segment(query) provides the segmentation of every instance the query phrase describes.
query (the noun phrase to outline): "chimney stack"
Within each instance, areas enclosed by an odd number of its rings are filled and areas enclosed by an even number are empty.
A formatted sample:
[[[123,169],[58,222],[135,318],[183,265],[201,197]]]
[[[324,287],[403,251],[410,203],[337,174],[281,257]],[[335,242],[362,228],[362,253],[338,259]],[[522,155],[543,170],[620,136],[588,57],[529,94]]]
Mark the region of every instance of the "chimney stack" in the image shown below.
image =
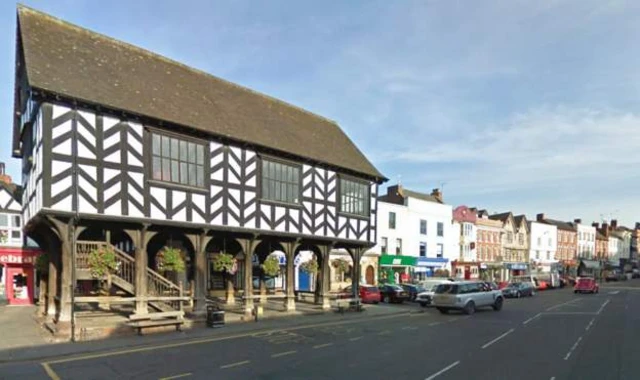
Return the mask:
[[[540,213],[536,215],[536,221],[541,222],[545,220],[545,215],[544,213]]]
[[[12,179],[11,176],[7,175],[5,171],[5,164],[4,162],[0,162],[0,182],[5,182],[3,183],[11,184],[12,183]]]
[[[618,228],[617,227],[617,221],[618,220],[615,219],[611,220],[611,227],[614,229]]]
[[[443,203],[443,199],[442,194],[438,188],[436,188],[432,190],[431,196],[435,197],[440,203]]]
[[[576,219],[574,219],[574,223],[579,224],[583,223],[582,222],[582,220],[578,218]]]
[[[635,225],[635,229],[638,230],[640,229],[640,222],[636,222]]]
[[[599,223],[595,222],[593,222],[592,225],[594,227],[597,229],[599,229]]]

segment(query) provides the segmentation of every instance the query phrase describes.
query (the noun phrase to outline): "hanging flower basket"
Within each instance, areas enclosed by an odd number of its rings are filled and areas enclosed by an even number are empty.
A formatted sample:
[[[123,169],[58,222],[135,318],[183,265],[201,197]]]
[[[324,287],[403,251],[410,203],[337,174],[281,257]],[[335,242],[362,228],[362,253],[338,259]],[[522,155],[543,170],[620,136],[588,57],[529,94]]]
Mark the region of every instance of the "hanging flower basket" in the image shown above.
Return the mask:
[[[166,246],[156,254],[156,265],[159,271],[182,273],[185,271],[185,257],[183,252],[179,249]]]
[[[101,247],[90,252],[88,262],[89,267],[92,277],[100,279],[107,277],[116,272],[118,268],[118,264],[115,253],[110,247]]]
[[[3,244],[8,242],[8,231],[4,230],[0,230],[0,244]]]
[[[265,275],[269,277],[275,277],[279,274],[281,270],[279,261],[277,257],[273,256],[269,256],[261,266],[262,269],[264,274]]]
[[[334,259],[332,262],[332,266],[339,272],[344,273],[348,272],[350,265],[348,261],[344,259],[338,258],[340,259]]]
[[[221,253],[214,255],[212,261],[214,271],[219,272],[223,272],[232,275],[236,273],[237,269],[237,261],[233,255],[227,253],[221,252]]]
[[[319,268],[317,260],[315,258],[303,263],[300,265],[300,269],[304,272],[310,274],[315,274],[318,272],[318,268]]]

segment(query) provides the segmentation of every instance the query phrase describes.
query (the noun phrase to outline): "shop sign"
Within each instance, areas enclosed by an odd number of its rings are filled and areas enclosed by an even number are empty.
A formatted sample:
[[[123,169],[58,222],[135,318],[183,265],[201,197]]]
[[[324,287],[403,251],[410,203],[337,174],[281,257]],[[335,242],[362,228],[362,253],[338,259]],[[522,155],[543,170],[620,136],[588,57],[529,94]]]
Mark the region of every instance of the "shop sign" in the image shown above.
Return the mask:
[[[28,255],[4,254],[0,254],[0,263],[7,264],[34,264],[36,259],[35,256]]]
[[[416,262],[416,257],[406,256],[381,255],[379,261],[380,265],[393,266],[414,266]]]

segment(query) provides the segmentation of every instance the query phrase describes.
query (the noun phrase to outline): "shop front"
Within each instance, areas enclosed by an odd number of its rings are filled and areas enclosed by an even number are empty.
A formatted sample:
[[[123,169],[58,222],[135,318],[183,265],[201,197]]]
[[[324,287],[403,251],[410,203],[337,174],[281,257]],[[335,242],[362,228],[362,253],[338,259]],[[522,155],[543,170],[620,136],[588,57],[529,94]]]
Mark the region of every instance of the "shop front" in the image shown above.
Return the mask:
[[[481,263],[473,261],[466,262],[457,260],[451,261],[452,273],[452,277],[461,280],[469,280],[478,279],[480,275],[480,271]]]
[[[526,275],[529,270],[529,265],[526,263],[505,263],[505,267],[510,271],[510,277],[517,276],[521,276]]]
[[[18,248],[0,248],[0,263],[3,267],[3,278],[5,294],[8,304],[13,305],[29,305],[34,303],[35,294],[35,273],[34,266],[37,256],[42,252],[38,249]]]
[[[417,273],[414,279],[421,280],[431,277],[437,276],[438,277],[449,277],[449,273],[447,269],[447,265],[449,260],[445,258],[440,258],[418,257],[416,260],[416,264],[414,270]]]
[[[578,276],[582,277],[583,276],[598,278],[601,278],[601,266],[599,261],[593,260],[580,260],[578,268]]]
[[[397,284],[409,282],[411,277],[412,268],[414,268],[416,263],[416,257],[395,255],[381,255],[379,259],[379,266],[380,270],[379,279],[379,283],[386,283]]]

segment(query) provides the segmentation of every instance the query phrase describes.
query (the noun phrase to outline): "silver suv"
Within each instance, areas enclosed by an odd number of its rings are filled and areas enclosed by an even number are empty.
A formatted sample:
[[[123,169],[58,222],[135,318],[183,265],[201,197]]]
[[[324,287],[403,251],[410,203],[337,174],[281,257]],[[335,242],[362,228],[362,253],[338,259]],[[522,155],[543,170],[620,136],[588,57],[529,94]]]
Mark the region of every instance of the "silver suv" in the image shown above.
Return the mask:
[[[440,312],[444,314],[453,309],[464,311],[467,314],[473,314],[477,308],[486,307],[491,307],[496,311],[501,310],[504,302],[504,298],[500,290],[493,290],[487,283],[480,281],[460,281],[456,282],[442,284],[437,286],[433,299],[433,304]]]

